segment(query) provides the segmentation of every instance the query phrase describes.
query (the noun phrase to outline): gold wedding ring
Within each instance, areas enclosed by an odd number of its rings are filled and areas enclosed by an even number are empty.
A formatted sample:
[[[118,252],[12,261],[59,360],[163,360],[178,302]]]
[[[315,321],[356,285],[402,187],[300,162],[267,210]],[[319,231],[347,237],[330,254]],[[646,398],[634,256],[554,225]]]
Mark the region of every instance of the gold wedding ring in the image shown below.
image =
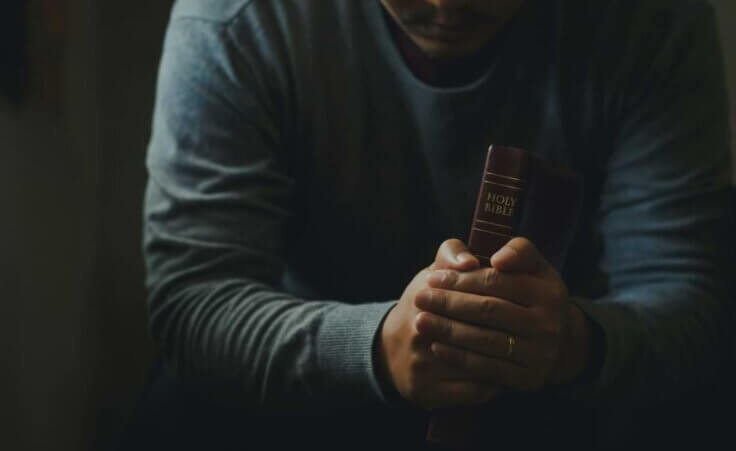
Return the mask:
[[[515,342],[516,344],[516,339],[512,336],[508,335],[508,341],[507,358],[511,357],[513,353]]]

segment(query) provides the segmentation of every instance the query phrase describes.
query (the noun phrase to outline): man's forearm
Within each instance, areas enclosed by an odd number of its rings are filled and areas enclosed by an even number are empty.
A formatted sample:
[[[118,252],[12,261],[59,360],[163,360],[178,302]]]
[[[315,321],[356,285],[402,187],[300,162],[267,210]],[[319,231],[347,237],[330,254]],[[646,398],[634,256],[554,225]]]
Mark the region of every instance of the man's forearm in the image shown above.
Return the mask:
[[[717,376],[720,360],[718,337],[720,326],[718,311],[719,299],[704,292],[697,295],[693,293],[694,302],[672,300],[674,305],[679,305],[681,310],[675,311],[663,309],[651,310],[644,301],[635,302],[615,301],[607,299],[592,301],[574,297],[574,301],[600,328],[599,349],[592,348],[583,376],[572,384],[561,389],[563,396],[604,403],[629,403],[633,405],[647,405],[661,401],[676,399],[684,394],[713,382]]]
[[[280,413],[358,404],[382,402],[383,394],[377,384],[373,367],[372,344],[378,325],[393,303],[352,305],[327,301],[304,301],[270,290],[264,285],[243,280],[230,279],[190,285],[165,299],[154,299],[151,318],[152,331],[172,369],[182,378],[196,382],[200,388],[219,398],[233,401],[242,406],[263,412]]]

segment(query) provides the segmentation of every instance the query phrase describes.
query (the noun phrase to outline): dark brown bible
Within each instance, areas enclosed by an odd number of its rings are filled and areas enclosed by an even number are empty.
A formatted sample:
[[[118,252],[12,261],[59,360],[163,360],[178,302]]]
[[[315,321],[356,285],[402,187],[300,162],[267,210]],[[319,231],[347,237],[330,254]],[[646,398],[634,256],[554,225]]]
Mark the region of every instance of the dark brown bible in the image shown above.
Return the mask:
[[[551,264],[561,271],[577,225],[582,195],[582,180],[575,172],[566,167],[548,162],[522,149],[493,145],[488,151],[468,240],[468,248],[480,261],[483,266],[490,267],[490,257],[513,237],[524,236],[530,239]],[[430,419],[427,435],[427,441],[442,448],[457,450],[482,449],[493,425],[487,420],[494,415],[492,402],[486,405],[435,411]]]
[[[491,146],[486,157],[485,169],[483,173],[468,241],[468,246],[470,250],[481,262],[485,266],[490,266],[489,258],[512,238],[515,229],[517,229],[524,195],[528,182],[530,156],[526,151],[509,147]]]

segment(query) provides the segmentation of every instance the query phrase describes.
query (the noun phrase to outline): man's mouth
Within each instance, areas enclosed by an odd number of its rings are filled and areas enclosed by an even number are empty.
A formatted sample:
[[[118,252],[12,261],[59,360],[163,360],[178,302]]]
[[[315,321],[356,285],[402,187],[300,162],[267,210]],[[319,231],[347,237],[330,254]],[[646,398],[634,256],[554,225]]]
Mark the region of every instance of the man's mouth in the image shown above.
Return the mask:
[[[427,23],[419,23],[411,25],[410,28],[418,35],[425,38],[433,40],[450,42],[462,39],[473,33],[478,23],[469,22],[461,23],[445,23],[429,22]]]

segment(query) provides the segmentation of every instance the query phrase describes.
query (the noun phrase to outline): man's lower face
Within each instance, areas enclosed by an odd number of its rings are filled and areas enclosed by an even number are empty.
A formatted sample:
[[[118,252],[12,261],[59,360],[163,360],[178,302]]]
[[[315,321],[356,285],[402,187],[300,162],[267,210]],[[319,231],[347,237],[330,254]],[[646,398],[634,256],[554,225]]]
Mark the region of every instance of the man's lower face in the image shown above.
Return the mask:
[[[485,47],[512,16],[517,13],[526,0],[380,0],[391,16],[415,43],[427,54],[438,59],[452,59],[471,55]]]

